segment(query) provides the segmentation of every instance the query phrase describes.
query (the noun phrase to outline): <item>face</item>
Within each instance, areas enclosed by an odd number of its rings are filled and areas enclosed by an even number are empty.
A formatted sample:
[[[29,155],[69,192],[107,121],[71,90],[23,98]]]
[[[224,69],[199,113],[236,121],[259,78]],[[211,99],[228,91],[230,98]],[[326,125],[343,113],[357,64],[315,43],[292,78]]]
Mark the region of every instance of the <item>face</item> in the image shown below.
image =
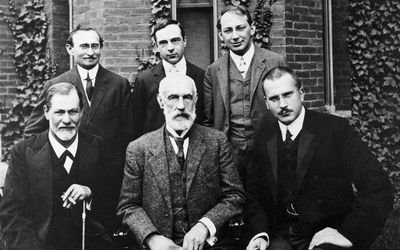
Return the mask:
[[[182,58],[184,54],[184,49],[186,46],[186,42],[185,38],[181,36],[181,31],[178,25],[174,24],[171,24],[160,30],[155,33],[156,40],[156,47],[159,52],[162,59],[172,64],[178,63]]]
[[[73,36],[73,47],[68,44],[66,46],[67,51],[70,55],[74,57],[74,61],[80,66],[86,69],[90,69],[94,67],[99,61],[101,53],[100,43],[98,34],[94,31],[90,30],[88,31],[81,30],[76,32]]]
[[[49,127],[52,132],[59,140],[63,142],[67,142],[73,139],[77,132],[79,125],[81,117],[82,112],[79,107],[79,98],[76,92],[77,91],[73,91],[67,95],[55,94],[51,99],[51,107],[44,106],[45,116],[49,123]]]
[[[173,82],[166,83],[168,87],[164,89],[163,93],[160,93],[157,97],[160,106],[163,110],[166,120],[166,124],[176,131],[183,131],[190,128],[192,126],[196,116],[195,111],[195,107],[197,100],[197,96],[191,83],[184,80],[177,79]]]
[[[238,14],[234,12],[226,12],[221,18],[220,22],[221,24],[221,29],[218,34],[220,38],[233,53],[240,55],[244,55],[249,49],[251,45],[252,41],[252,37],[255,32],[255,28],[248,23],[246,16]]]
[[[278,79],[270,80],[264,80],[263,86],[266,96],[266,103],[268,108],[276,118],[284,124],[288,125],[294,121],[300,114],[302,107],[302,103],[304,100],[304,95],[303,88],[299,89],[296,87],[296,83],[290,74],[285,74]]]

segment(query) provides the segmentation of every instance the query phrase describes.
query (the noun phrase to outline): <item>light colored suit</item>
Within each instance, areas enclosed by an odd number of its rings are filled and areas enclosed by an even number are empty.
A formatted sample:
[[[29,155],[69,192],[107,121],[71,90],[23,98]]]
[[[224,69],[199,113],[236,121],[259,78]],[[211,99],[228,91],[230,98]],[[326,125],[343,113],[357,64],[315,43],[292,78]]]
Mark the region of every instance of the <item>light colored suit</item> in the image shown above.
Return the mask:
[[[173,214],[171,192],[165,141],[165,125],[156,131],[149,133],[130,143],[127,150],[126,163],[118,210],[118,214],[122,216],[123,223],[128,225],[139,245],[143,245],[143,241],[150,233],[157,232],[171,239],[173,226]],[[231,218],[241,213],[244,202],[244,192],[236,169],[234,165],[230,147],[224,134],[220,131],[194,124],[191,130],[186,160],[186,186],[188,217],[190,227],[194,226],[202,217],[207,217],[213,222],[217,230],[217,234],[221,233]],[[170,143],[168,138],[166,143]]]
[[[229,66],[229,53],[227,53],[207,68],[204,80],[204,112],[203,125],[220,130],[228,134],[229,128],[230,100]],[[251,74],[250,99],[250,116],[254,131],[258,128],[262,117],[268,115],[273,119],[266,107],[261,81],[264,75],[271,69],[277,66],[284,66],[285,62],[283,57],[273,52],[254,46],[255,48],[252,65]]]

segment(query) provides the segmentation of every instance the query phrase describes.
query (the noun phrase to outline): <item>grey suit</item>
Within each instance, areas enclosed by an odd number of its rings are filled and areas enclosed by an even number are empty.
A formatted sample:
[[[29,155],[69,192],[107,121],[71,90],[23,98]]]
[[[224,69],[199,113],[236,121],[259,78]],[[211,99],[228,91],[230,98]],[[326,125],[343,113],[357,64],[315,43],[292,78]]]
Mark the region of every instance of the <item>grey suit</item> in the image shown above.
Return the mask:
[[[126,163],[118,210],[118,214],[123,217],[123,223],[127,224],[134,235],[139,245],[143,244],[144,239],[153,232],[158,232],[165,236],[170,238],[172,234],[173,220],[170,184],[166,152],[166,146],[164,142],[165,126],[153,132],[149,133],[130,143],[127,150]],[[188,216],[190,227],[194,226],[202,217],[207,217],[214,223],[218,234],[232,217],[241,213],[244,202],[244,192],[237,171],[234,166],[230,147],[223,133],[213,129],[194,124],[189,139],[189,145],[186,159],[186,187]]]
[[[220,130],[228,134],[229,128],[230,100],[229,67],[229,54],[227,53],[207,68],[204,80],[204,115],[203,124],[210,127]],[[251,112],[251,120],[254,128],[257,129],[261,120],[264,115],[268,115],[272,118],[267,109],[264,101],[264,97],[261,80],[268,71],[274,67],[279,66],[284,66],[285,62],[283,57],[273,52],[254,46],[255,50],[253,58],[251,76],[250,96]]]

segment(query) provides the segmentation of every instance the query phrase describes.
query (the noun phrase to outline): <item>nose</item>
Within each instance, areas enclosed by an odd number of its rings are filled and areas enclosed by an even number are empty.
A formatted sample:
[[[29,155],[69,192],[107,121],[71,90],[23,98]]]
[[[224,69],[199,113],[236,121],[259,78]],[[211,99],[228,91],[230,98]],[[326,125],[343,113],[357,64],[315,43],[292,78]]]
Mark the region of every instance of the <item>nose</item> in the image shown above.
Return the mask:
[[[175,48],[173,44],[170,42],[168,42],[167,48],[169,52],[173,52],[174,48]]]
[[[71,121],[70,115],[69,115],[67,111],[63,116],[62,118],[62,122],[65,124],[69,124]]]
[[[93,55],[94,53],[92,47],[90,47],[88,48],[86,53],[89,55]]]
[[[284,97],[283,99],[282,96],[279,100],[279,107],[281,107],[282,108],[287,106],[287,103]]]
[[[181,110],[181,111],[185,109],[185,107],[183,97],[180,97],[177,104],[176,108],[179,110]]]
[[[233,30],[232,34],[232,38],[234,39],[238,39],[239,37],[238,32],[234,30]]]

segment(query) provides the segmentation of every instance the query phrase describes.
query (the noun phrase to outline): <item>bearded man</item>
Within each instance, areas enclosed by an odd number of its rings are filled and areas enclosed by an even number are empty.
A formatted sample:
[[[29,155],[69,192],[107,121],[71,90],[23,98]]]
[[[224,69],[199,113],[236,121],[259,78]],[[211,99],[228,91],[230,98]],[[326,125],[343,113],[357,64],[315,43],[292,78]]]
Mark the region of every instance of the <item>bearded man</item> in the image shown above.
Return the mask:
[[[163,110],[166,122],[160,129],[145,135],[130,143],[127,150],[125,170],[118,209],[118,214],[123,218],[123,223],[129,226],[139,246],[151,249],[217,249],[232,249],[232,242],[224,229],[231,218],[241,213],[244,203],[244,193],[237,170],[233,163],[233,159],[230,147],[224,132],[194,124],[197,95],[196,87],[192,78],[182,74],[172,74],[165,77],[160,83],[157,99],[160,106]]]

